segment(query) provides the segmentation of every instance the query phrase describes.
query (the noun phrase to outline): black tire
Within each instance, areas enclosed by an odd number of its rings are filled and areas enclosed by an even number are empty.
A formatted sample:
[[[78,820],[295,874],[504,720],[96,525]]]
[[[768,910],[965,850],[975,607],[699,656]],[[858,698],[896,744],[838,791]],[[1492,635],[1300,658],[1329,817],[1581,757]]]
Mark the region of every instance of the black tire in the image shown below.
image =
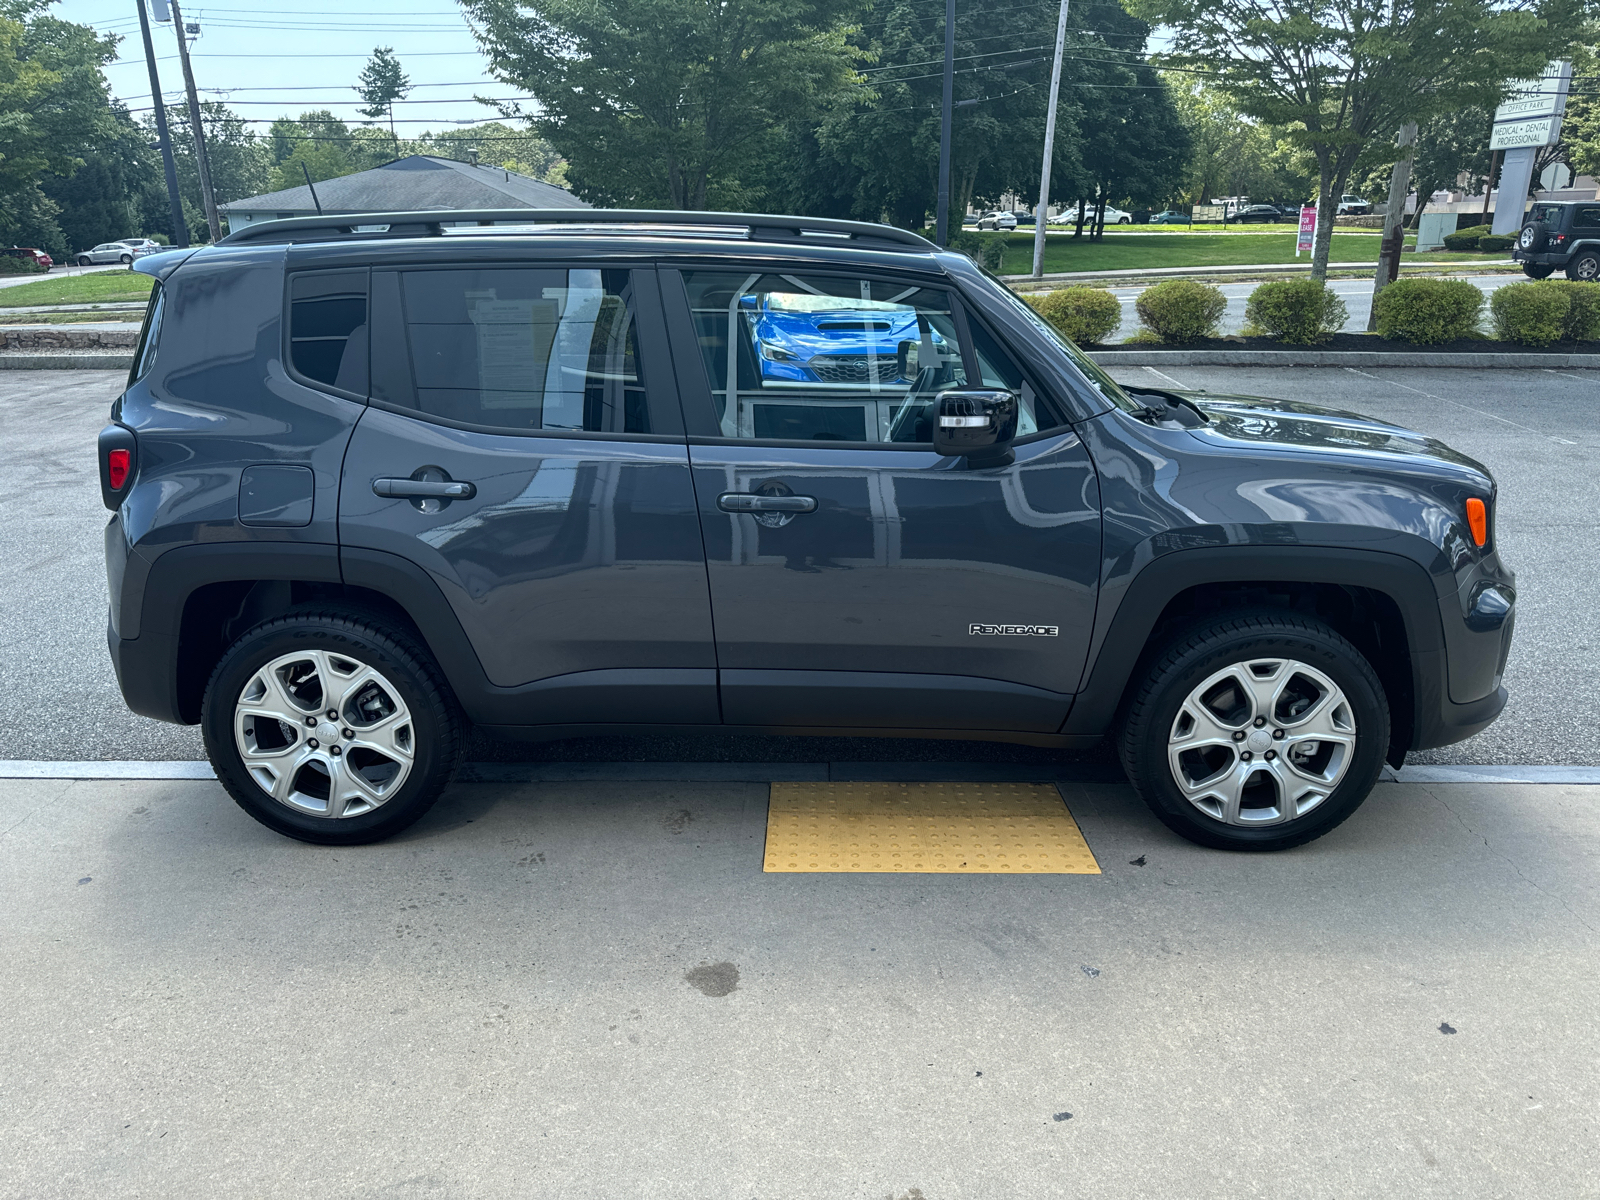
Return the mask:
[[[1552,264],[1542,264],[1524,263],[1521,268],[1526,276],[1535,280],[1542,280],[1547,278],[1555,271]]]
[[[1584,250],[1573,257],[1565,267],[1565,275],[1569,280],[1581,282],[1594,282],[1600,278],[1600,252],[1593,250]]]
[[[77,260],[77,265],[84,267],[92,265],[92,259],[86,255],[81,255]]]
[[[1373,668],[1353,644],[1319,621],[1287,613],[1260,612],[1216,619],[1192,627],[1176,636],[1156,655],[1144,681],[1136,687],[1122,725],[1119,750],[1129,780],[1161,821],[1190,841],[1211,848],[1254,851],[1282,850],[1314,840],[1341,824],[1364,801],[1379,777],[1389,742],[1390,720],[1388,701]],[[1274,658],[1299,662],[1324,675],[1344,693],[1354,725],[1354,743],[1343,770],[1327,795],[1294,819],[1256,826],[1225,823],[1186,798],[1175,780],[1167,753],[1182,707],[1193,691],[1215,674],[1232,665]],[[1245,765],[1243,753],[1229,750],[1235,756],[1226,773],[1237,771],[1252,783],[1266,778],[1264,758],[1255,769]],[[1269,807],[1240,808],[1240,813],[1270,811]]]
[[[409,637],[364,614],[317,610],[292,613],[263,623],[244,633],[225,653],[208,681],[202,705],[201,727],[208,757],[224,787],[247,813],[276,832],[307,842],[329,845],[354,845],[379,841],[407,828],[430,809],[454,774],[460,753],[461,721],[453,696],[431,656]],[[408,743],[412,754],[409,771],[376,805],[354,816],[319,815],[275,798],[249,772],[235,734],[235,708],[262,668],[280,657],[323,650],[339,659],[375,669],[397,694],[409,715]],[[316,765],[293,767],[287,754],[279,765],[288,765],[297,792],[315,792]],[[309,739],[320,730],[295,730],[302,752],[319,744]],[[303,710],[306,717],[321,721],[320,698],[316,711]],[[358,724],[342,714],[335,726]],[[342,760],[353,765],[360,747],[355,751]],[[361,698],[354,694],[346,698],[352,704]]]
[[[120,256],[119,261],[126,265],[131,265],[133,259],[130,254],[124,254]]]

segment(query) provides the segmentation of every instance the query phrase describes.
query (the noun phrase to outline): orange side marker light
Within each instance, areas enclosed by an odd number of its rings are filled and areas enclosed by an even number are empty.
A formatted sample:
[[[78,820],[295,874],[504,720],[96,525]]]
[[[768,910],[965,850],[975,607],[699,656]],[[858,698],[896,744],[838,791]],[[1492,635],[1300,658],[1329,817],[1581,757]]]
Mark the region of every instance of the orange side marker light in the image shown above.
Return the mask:
[[[1474,497],[1466,500],[1466,512],[1470,529],[1474,543],[1480,548],[1485,546],[1487,539],[1487,516],[1485,502],[1481,499]]]

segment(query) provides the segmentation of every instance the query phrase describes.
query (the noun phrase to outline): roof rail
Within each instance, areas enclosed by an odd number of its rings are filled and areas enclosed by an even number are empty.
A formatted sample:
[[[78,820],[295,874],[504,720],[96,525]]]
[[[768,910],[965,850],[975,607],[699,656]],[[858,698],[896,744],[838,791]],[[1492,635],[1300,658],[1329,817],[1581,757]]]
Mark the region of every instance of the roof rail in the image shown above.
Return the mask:
[[[307,242],[329,240],[442,236],[444,223],[483,225],[487,234],[497,225],[564,225],[575,226],[616,225],[744,229],[749,240],[779,242],[839,239],[855,244],[887,244],[935,252],[939,247],[917,234],[888,225],[839,219],[743,213],[667,211],[636,209],[564,209],[441,210],[332,214],[255,223],[228,234],[217,245],[235,245],[252,242]]]

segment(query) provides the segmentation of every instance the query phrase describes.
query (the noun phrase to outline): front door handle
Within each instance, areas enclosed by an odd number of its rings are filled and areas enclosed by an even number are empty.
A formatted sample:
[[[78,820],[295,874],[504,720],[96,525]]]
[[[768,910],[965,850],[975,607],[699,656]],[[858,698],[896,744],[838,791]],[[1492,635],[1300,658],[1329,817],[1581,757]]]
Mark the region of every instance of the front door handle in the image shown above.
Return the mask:
[[[475,496],[475,485],[466,481],[445,481],[404,478],[378,478],[373,481],[372,488],[374,495],[385,498],[435,499],[449,500],[470,499]]]
[[[729,492],[718,496],[717,505],[720,510],[731,513],[809,513],[817,510],[817,501],[814,497],[795,495],[772,495]]]

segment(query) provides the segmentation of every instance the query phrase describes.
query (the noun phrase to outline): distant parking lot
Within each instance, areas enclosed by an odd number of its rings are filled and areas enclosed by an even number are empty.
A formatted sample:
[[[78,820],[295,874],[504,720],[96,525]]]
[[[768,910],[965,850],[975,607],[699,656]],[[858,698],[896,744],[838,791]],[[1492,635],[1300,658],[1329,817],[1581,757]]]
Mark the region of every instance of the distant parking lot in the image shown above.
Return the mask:
[[[1593,516],[1600,501],[1600,372],[1523,371],[1173,368],[1169,376],[1145,367],[1117,370],[1129,382],[1281,396],[1350,409],[1435,435],[1489,465],[1500,483],[1499,528],[1505,555],[1519,574],[1519,625],[1507,675],[1511,703],[1499,722],[1466,743],[1413,757],[1415,762],[1600,765],[1600,690],[1593,681],[1600,640],[1600,539]],[[0,692],[0,758],[79,760],[201,758],[198,732],[134,717],[123,708],[105,651],[105,586],[100,532],[106,520],[95,483],[92,443],[122,382],[118,372],[0,371],[0,490],[8,516],[0,537],[9,571],[0,580],[0,638],[5,686]],[[482,742],[470,751],[477,758],[811,761],[821,758],[1049,762],[1050,752],[991,743],[710,737],[601,739],[538,745]],[[1108,766],[1109,754],[1082,756]]]

